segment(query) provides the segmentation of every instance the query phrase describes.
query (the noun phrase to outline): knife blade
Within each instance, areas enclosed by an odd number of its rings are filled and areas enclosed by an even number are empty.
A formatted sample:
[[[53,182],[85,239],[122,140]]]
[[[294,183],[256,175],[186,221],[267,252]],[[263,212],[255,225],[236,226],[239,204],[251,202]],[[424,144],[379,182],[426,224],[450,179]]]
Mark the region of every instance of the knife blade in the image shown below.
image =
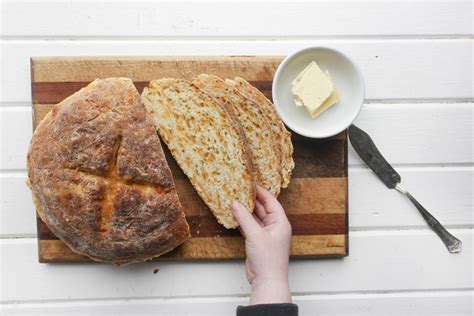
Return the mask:
[[[379,151],[368,134],[356,126],[352,124],[349,128],[349,139],[354,149],[362,159],[378,176],[388,188],[393,189],[401,181],[401,177],[385,159]]]
[[[460,252],[462,248],[462,242],[447,231],[441,223],[430,213],[405,189],[400,185],[401,181],[401,177],[397,172],[386,160],[380,152],[368,134],[353,124],[348,129],[349,139],[355,151],[368,166],[389,189],[394,189],[406,196],[415,206],[428,224],[437,234],[443,242],[450,253]]]

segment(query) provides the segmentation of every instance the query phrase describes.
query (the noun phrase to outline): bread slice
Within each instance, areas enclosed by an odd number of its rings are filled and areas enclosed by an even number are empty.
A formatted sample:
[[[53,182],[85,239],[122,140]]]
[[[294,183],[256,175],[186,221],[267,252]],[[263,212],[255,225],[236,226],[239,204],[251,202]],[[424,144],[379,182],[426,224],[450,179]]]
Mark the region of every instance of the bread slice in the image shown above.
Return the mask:
[[[252,160],[244,135],[232,110],[220,105],[215,99],[203,92],[186,80],[165,78],[158,80],[152,81],[142,94],[142,99],[153,120],[160,135],[181,168],[193,185],[197,192],[213,213],[219,222],[227,228],[236,228],[238,225],[231,211],[231,205],[234,200],[241,202],[249,211],[253,211],[256,191],[252,168]]]
[[[281,152],[282,181],[281,186],[286,189],[290,181],[292,171],[295,165],[292,157],[293,151],[293,146],[291,140],[291,134],[287,130],[282,122],[271,101],[266,98],[260,91],[244,79],[239,77],[235,77],[234,80],[227,79],[226,82],[236,87],[241,94],[247,98],[252,100],[261,106],[264,110],[263,112],[267,119],[271,124],[272,130],[275,138],[278,141]]]
[[[280,149],[276,143],[271,130],[271,126],[262,112],[262,108],[256,103],[240,94],[237,89],[230,85],[220,78],[216,76],[205,74],[201,74],[194,79],[193,84],[203,91],[216,98],[219,103],[223,106],[229,106],[233,108],[246,137],[252,154],[253,169],[255,178],[258,183],[276,196],[280,194],[281,176],[281,169],[279,153]]]

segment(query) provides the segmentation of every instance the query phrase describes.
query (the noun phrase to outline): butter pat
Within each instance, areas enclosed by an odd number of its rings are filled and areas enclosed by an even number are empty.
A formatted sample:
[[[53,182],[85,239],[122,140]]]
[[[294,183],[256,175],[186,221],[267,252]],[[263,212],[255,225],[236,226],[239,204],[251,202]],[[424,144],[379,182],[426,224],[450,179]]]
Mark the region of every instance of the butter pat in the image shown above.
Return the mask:
[[[314,60],[292,81],[292,92],[294,96],[294,101],[297,106],[305,106],[312,118],[316,117],[324,111],[339,101],[339,97],[337,92],[334,88],[334,85],[328,71],[323,72]]]
[[[316,110],[309,112],[312,118],[316,118],[318,116],[333,105],[339,102],[339,96],[338,92],[334,89],[330,96],[319,106]],[[326,74],[331,81],[332,83],[332,79],[328,71],[326,71]]]

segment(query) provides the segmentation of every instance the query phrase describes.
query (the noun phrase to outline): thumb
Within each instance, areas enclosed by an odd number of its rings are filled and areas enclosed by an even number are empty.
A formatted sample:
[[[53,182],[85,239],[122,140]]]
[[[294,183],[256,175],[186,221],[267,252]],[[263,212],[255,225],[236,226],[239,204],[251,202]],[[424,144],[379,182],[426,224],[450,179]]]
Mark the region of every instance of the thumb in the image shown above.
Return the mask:
[[[261,228],[253,216],[240,202],[234,201],[232,204],[233,213],[239,225],[243,231],[244,235],[247,236],[251,235],[259,231]]]

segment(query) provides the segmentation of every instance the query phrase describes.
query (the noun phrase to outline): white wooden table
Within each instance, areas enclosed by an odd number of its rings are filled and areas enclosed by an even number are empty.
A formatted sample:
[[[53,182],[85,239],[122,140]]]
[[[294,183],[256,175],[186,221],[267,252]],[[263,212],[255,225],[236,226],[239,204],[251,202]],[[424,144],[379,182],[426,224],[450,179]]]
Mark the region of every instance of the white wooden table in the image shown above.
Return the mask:
[[[366,81],[366,102],[356,124],[371,134],[388,160],[393,163],[402,176],[404,185],[456,235],[464,241],[462,254],[450,255],[408,201],[396,192],[387,190],[350,150],[349,171],[350,225],[350,257],[337,260],[293,260],[290,265],[290,280],[295,302],[299,303],[301,315],[449,315],[471,315],[473,308],[473,118],[472,3],[468,1],[425,1],[401,2],[385,0],[372,1],[256,2],[242,1],[227,3],[98,0],[94,1],[28,1],[0,0],[1,89],[0,94],[1,154],[0,177],[0,289],[1,315],[58,313],[68,315],[82,314],[95,315],[234,315],[236,305],[246,303],[249,290],[242,262],[158,262],[132,265],[120,268],[102,264],[39,264],[37,260],[35,216],[30,194],[25,184],[25,160],[28,143],[32,133],[31,122],[29,57],[47,55],[281,55],[306,46],[329,46],[341,50],[353,58],[363,71]]]

